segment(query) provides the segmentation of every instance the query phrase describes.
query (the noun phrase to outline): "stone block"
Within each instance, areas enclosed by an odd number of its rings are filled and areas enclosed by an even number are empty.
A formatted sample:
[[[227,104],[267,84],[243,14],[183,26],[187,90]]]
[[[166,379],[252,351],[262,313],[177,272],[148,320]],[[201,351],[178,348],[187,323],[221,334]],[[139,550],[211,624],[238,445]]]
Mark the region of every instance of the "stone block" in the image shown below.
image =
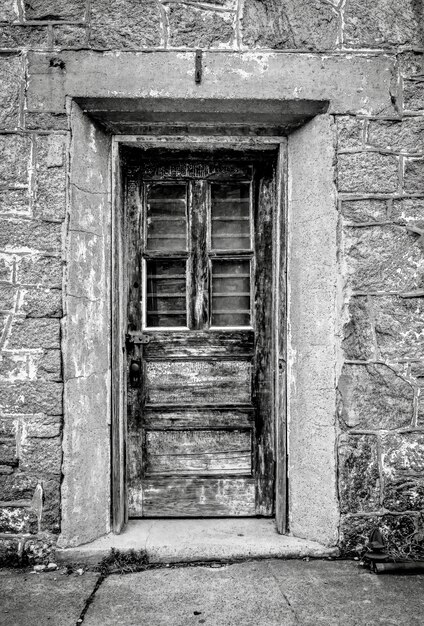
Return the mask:
[[[61,350],[46,350],[37,362],[36,369],[36,378],[39,379],[61,381],[62,379],[62,371]]]
[[[50,349],[58,349],[60,346],[60,322],[58,319],[44,318],[22,318],[15,315],[7,341],[6,349],[35,349],[39,348]]]
[[[62,232],[60,223],[53,223],[30,220],[5,219],[0,219],[0,249],[4,250],[24,252],[29,251],[35,252],[40,251],[60,256],[62,251],[61,246],[61,242]]]
[[[379,509],[380,483],[377,448],[377,438],[373,435],[342,435],[339,441],[338,453],[339,457],[339,486],[340,508],[342,513],[355,513],[375,511]]]
[[[52,220],[63,220],[65,216],[66,204],[66,185],[65,158],[66,136],[60,135],[51,135],[47,136],[38,136],[37,141],[37,180],[34,207],[34,218]]]
[[[68,130],[68,119],[66,113],[43,113],[28,111],[25,114],[25,127],[29,130]]]
[[[0,337],[2,336],[6,328],[6,324],[8,321],[8,315],[1,313],[0,316]]]
[[[11,539],[2,538],[0,541],[0,567],[13,567],[17,566],[21,564],[20,545],[21,541],[17,538],[9,538]]]
[[[34,318],[45,317],[62,317],[62,291],[59,289],[28,288],[21,290],[19,313],[24,314],[28,317]]]
[[[17,267],[17,282],[23,285],[28,285],[58,288],[62,287],[63,264],[60,258],[50,257],[42,257],[34,255],[29,257],[23,257],[20,261]],[[25,295],[24,297],[24,311],[25,309]]]
[[[19,110],[21,85],[23,78],[23,68],[20,56],[7,56],[1,58],[0,69],[0,83],[2,86],[0,93],[0,128],[11,130],[19,127]]]
[[[352,290],[371,291],[397,291],[402,292],[415,289],[422,279],[424,271],[424,255],[417,242],[417,236],[409,234],[401,227],[387,225],[363,228],[345,227],[344,232],[344,250],[347,269],[347,281]]]
[[[404,191],[407,193],[415,193],[424,194],[424,158],[406,158],[404,166]]]
[[[417,79],[415,80],[404,80],[403,87],[403,106],[405,111],[409,111],[413,112],[424,111],[424,79]]]
[[[404,0],[400,2],[396,0],[377,0],[373,2],[366,0],[347,0],[344,9],[344,44],[349,47],[370,48],[377,48],[404,45],[422,47],[421,17],[420,10],[415,0]]]
[[[19,468],[26,473],[33,473],[37,475],[44,474],[53,474],[60,475],[62,458],[61,439],[59,436],[54,438],[27,438],[21,443],[19,461]]]
[[[17,292],[16,288],[10,285],[4,285],[0,284],[0,311],[9,313],[13,311],[14,309]]]
[[[88,48],[88,33],[87,28],[82,26],[65,25],[63,26],[53,26],[53,45],[58,48],[68,49],[77,48]]]
[[[386,481],[398,482],[399,480],[424,479],[424,432],[416,431],[418,432],[400,433],[392,433],[384,435],[381,442],[382,450],[382,459],[383,475]]]
[[[376,340],[380,358],[393,363],[400,359],[424,359],[424,300],[420,298],[405,299],[394,296],[372,298],[375,318]]]
[[[372,430],[383,429],[389,430],[408,426],[412,424],[413,412],[414,391],[410,384],[387,366],[382,364],[373,364],[361,365],[345,364],[338,382],[339,400],[338,410],[340,419],[349,428]]]
[[[12,22],[18,19],[19,15],[17,7],[17,3],[13,0],[3,0],[0,9],[0,21],[5,22]]]
[[[41,414],[24,415],[20,418],[22,423],[23,432],[25,433],[25,437],[36,438],[55,438],[59,436],[61,432],[62,421],[62,417],[57,415],[46,415],[41,413]]]
[[[20,50],[24,49],[33,49],[48,48],[48,26],[4,25],[0,25],[0,48],[4,48]]]
[[[357,118],[356,116],[337,116],[336,120],[337,124],[337,140],[338,150],[353,149],[361,149],[363,146],[364,124],[364,119]]]
[[[60,21],[58,20],[71,21],[82,21],[85,16],[85,10],[86,0],[25,0],[24,4],[25,16],[26,20]]]
[[[412,78],[424,74],[424,54],[422,51],[414,50],[406,50],[398,52],[398,60],[399,68],[401,76],[408,78]]]
[[[177,47],[202,48],[232,47],[235,40],[235,13],[215,12],[201,9],[195,6],[171,4],[168,11],[170,45]]]
[[[16,434],[19,419],[16,415],[10,416],[6,414],[0,414],[0,438],[14,438]]]
[[[339,26],[337,13],[329,4],[320,0],[312,3],[307,0],[249,0],[245,5],[241,24],[243,45],[252,48],[327,50],[336,49],[337,43]]]
[[[41,531],[47,531],[56,534],[60,532],[61,507],[60,492],[60,476],[57,476],[50,479],[42,481],[43,495],[43,504],[41,516]]]
[[[393,512],[420,511],[424,510],[424,480],[407,479],[396,482],[388,482],[384,484],[383,501],[383,507],[388,510]]]
[[[359,153],[341,154],[338,157],[338,188],[339,192],[371,193],[386,193],[395,192],[398,187],[398,157],[393,155],[382,154],[374,152],[357,152]]]
[[[15,260],[13,256],[9,254],[0,254],[0,281],[7,282],[12,282],[12,276],[15,264]]]
[[[371,359],[374,355],[374,337],[371,319],[371,311],[366,297],[354,297],[349,301],[348,310],[349,320],[344,327],[344,336],[342,344],[346,359],[353,360],[364,360]]]
[[[382,149],[405,153],[422,153],[424,150],[424,118],[406,118],[402,120],[382,120],[370,120],[369,125],[367,143],[372,146]]]
[[[413,223],[424,228],[424,198],[406,198],[408,199],[394,200],[393,203],[391,213],[391,219],[398,224],[405,225]]]
[[[28,475],[18,470],[11,475],[3,476],[0,477],[0,492],[2,501],[31,500],[34,494],[35,489],[38,483],[38,478],[33,475]]]
[[[144,0],[142,4],[137,0],[91,0],[91,23],[89,43],[93,48],[108,49],[138,49],[146,47],[158,47],[161,43],[161,15],[159,3],[154,0]]]
[[[387,203],[385,200],[373,199],[365,199],[363,200],[343,200],[341,203],[341,212],[345,219],[351,222],[362,223],[387,221]]]
[[[30,198],[28,189],[8,189],[0,191],[0,214],[13,216],[14,215],[30,215]]]
[[[0,379],[12,381],[23,380],[29,379],[28,355],[24,353],[20,352],[15,353],[3,350],[0,359]]]
[[[0,382],[0,410],[11,414],[34,413],[43,413],[55,415],[62,415],[62,402],[63,384],[49,381],[21,381],[16,383],[6,382]]]
[[[36,513],[29,508],[23,507],[4,507],[0,509],[0,533],[36,533],[38,529],[38,522]]]
[[[15,466],[17,465],[16,442],[14,438],[4,438],[0,440],[0,464],[4,465]]]
[[[340,548],[342,556],[349,557],[359,556],[363,554],[373,531],[379,529],[382,533],[385,544],[389,549],[396,549],[402,548],[405,544],[405,538],[413,536],[417,529],[417,517],[413,515],[397,515],[385,514],[383,515],[370,515],[358,516],[344,515],[341,517],[340,534]]]
[[[28,173],[30,165],[31,141],[29,137],[17,135],[10,134],[6,135],[0,135],[0,185],[28,185]]]

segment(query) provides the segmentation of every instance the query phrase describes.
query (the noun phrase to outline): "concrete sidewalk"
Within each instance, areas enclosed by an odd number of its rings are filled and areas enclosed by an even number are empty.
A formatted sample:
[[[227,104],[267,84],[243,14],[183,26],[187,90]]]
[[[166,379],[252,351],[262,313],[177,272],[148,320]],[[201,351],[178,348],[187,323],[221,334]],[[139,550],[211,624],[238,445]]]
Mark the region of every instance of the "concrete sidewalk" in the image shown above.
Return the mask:
[[[361,626],[381,624],[385,626],[421,626],[424,622],[424,576],[375,575],[359,567],[357,563],[344,561],[309,561],[272,559],[225,565],[170,566],[124,575],[111,575],[102,580],[94,573],[64,575],[59,572],[38,574],[4,571],[0,575],[2,613],[0,617],[1,626],[51,625],[58,626],[163,626],[181,626],[203,624],[210,626],[304,626],[326,625]]]

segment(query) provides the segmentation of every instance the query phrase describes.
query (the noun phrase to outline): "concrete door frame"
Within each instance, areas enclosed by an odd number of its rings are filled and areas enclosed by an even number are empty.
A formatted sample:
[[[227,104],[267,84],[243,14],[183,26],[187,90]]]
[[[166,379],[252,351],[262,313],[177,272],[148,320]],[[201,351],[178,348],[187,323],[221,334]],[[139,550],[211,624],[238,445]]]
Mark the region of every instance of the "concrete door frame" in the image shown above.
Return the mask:
[[[73,101],[70,105],[72,136],[70,155],[69,206],[67,226],[67,272],[65,284],[65,313],[63,328],[65,407],[61,546],[74,546],[90,541],[108,532],[111,527],[111,509],[115,532],[120,531],[125,523],[125,437],[125,409],[122,350],[125,295],[118,287],[123,280],[123,263],[119,260],[121,203],[116,191],[119,186],[119,168],[113,167],[117,143]],[[335,431],[338,330],[337,206],[333,179],[334,131],[331,115],[319,115],[288,137],[287,210],[287,266],[290,279],[287,286],[287,383],[280,378],[279,402],[287,393],[288,519],[289,533],[330,546],[337,542],[338,510],[336,488]],[[112,455],[112,478],[115,498],[112,502],[110,471]]]

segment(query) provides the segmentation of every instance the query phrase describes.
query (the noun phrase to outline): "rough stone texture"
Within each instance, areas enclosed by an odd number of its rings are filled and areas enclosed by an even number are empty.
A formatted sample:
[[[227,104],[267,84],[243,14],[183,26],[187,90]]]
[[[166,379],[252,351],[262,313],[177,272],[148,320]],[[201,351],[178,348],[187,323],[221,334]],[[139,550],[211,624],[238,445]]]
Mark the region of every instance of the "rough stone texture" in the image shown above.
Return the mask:
[[[374,336],[372,324],[370,307],[365,297],[355,297],[350,300],[348,307],[349,320],[344,327],[344,338],[342,344],[346,359],[359,360],[364,360],[371,359],[374,355],[375,351],[374,346]]]
[[[377,442],[376,435],[341,435],[338,448],[339,456],[339,492],[341,513],[355,513],[372,511],[379,508],[380,484],[378,463]]]
[[[344,365],[338,384],[338,388],[340,396],[339,415],[344,424],[349,428],[373,430],[374,429],[394,429],[407,426],[412,423],[413,411],[413,390],[410,384],[385,365],[379,364],[370,364],[366,365]]]
[[[342,214],[346,220],[357,223],[382,222],[387,220],[387,201],[375,199],[366,199],[364,200],[343,200],[341,203],[341,210]]]
[[[10,189],[0,191],[0,214],[5,215],[21,215],[30,216],[30,197],[28,189],[23,189],[9,190]]]
[[[344,237],[344,248],[347,267],[347,275],[348,284],[355,290],[378,291],[396,291],[403,292],[415,289],[421,282],[424,270],[424,256],[415,236],[407,233],[403,228],[395,226],[376,226],[364,228],[345,228]]]
[[[37,532],[38,528],[37,513],[29,508],[19,507],[2,507],[0,510],[0,532],[5,533],[32,533]]]
[[[338,31],[338,17],[336,11],[327,3],[320,1],[312,3],[305,0],[250,0],[244,4],[244,12],[242,20],[243,44],[250,48],[254,47],[280,49],[332,50],[336,47]]]
[[[31,147],[30,138],[18,135],[0,135],[0,185],[6,185],[10,184],[18,186],[22,186],[28,184],[28,171],[30,164],[30,153]]]
[[[16,383],[4,382],[0,382],[0,410],[4,410],[5,412],[18,414],[25,413],[40,413],[44,412],[49,414],[58,415],[62,415],[62,385],[54,382],[44,382],[40,381],[34,382],[21,381]]]
[[[54,319],[36,318],[21,318],[16,316],[13,321],[9,335],[5,347],[8,349],[36,349],[38,348],[51,349],[60,347],[60,329],[59,320]]]
[[[48,47],[48,26],[19,26],[15,25],[11,26],[7,25],[0,25],[0,48],[7,48],[21,50],[24,48],[39,49]]]
[[[374,192],[384,193],[396,191],[398,186],[398,158],[393,155],[389,155],[372,152],[360,152],[349,154],[340,154],[338,158],[338,190],[341,192],[369,193]]]
[[[367,143],[372,146],[382,149],[386,149],[404,153],[422,153],[424,150],[424,118],[407,118],[401,121],[394,120],[386,121],[370,120],[369,125]]]
[[[334,545],[337,533],[338,507],[335,479],[335,428],[336,398],[334,389],[335,371],[335,352],[338,348],[336,337],[340,331],[336,317],[337,295],[336,287],[338,271],[336,254],[337,246],[336,236],[338,215],[333,183],[333,136],[334,126],[326,116],[317,116],[310,124],[289,136],[288,155],[291,165],[291,180],[289,190],[289,220],[292,225],[291,236],[289,241],[288,292],[290,327],[288,338],[287,356],[288,448],[289,498],[290,529],[294,535],[318,541],[326,545]],[[308,180],[308,195],[303,194],[304,180]],[[314,198],[321,198],[318,204]]]
[[[337,116],[336,120],[337,124],[337,136],[338,150],[361,148],[363,147],[363,138],[365,122],[363,119],[352,116]]]
[[[37,221],[10,219],[2,219],[0,222],[0,249],[4,250],[23,251],[40,251],[60,256],[61,252],[61,224]]]
[[[392,297],[373,298],[373,303],[375,315],[375,327],[377,344],[380,358],[394,363],[397,359],[424,359],[424,300],[420,298],[407,299]]]
[[[20,296],[20,306],[19,313],[27,315],[25,316],[35,318],[44,317],[62,317],[62,294],[61,290],[57,289],[52,290],[48,289],[34,288],[29,288],[21,291]]]
[[[391,218],[395,222],[403,225],[405,224],[412,223],[424,228],[424,198],[415,198],[411,199],[394,200],[391,212]]]
[[[400,3],[396,0],[377,0],[371,3],[367,0],[347,0],[344,12],[344,42],[347,47],[377,48],[409,44],[410,46],[422,47],[422,11],[420,3],[415,0],[404,0]]]
[[[383,504],[384,508],[395,512],[416,511],[418,512],[424,510],[424,481],[417,481],[415,477],[410,479],[404,479],[397,482],[390,482],[384,485],[384,495]]]
[[[44,353],[37,364],[36,377],[47,380],[62,381],[62,370],[61,354],[60,350],[49,350],[44,352]]]
[[[0,94],[0,128],[11,130],[19,127],[19,104],[21,84],[23,77],[23,70],[21,58],[18,56],[3,57],[0,66],[0,82],[2,86]]]
[[[235,15],[230,13],[215,12],[199,9],[193,6],[179,5],[174,5],[170,4],[168,15],[170,36],[169,41],[171,46],[197,48],[232,47],[235,37],[235,31],[234,27]]]
[[[419,112],[424,112],[424,80],[423,79],[419,80],[404,80],[403,87],[404,109],[407,111]]]
[[[419,193],[424,195],[424,158],[410,158],[405,160],[404,173],[404,191],[407,193]]]
[[[37,180],[34,207],[34,217],[42,219],[62,221],[65,216],[65,206],[66,202],[65,189],[66,177],[65,166],[65,157],[66,137],[61,135],[50,135],[46,137],[42,136],[37,138],[37,150],[36,155],[37,169]]]
[[[22,542],[17,538],[12,538],[8,539],[4,538],[0,540],[0,567],[12,567],[20,565],[20,553]]]
[[[21,445],[19,460],[19,467],[24,471],[28,473],[45,474],[60,474],[62,457],[61,442],[60,437],[48,438],[40,438],[28,437]]]
[[[16,3],[12,0],[3,0],[2,4],[0,7],[0,21],[11,22],[18,19],[19,16]]]
[[[398,53],[398,60],[400,73],[402,77],[411,78],[419,76],[424,73],[424,55],[422,51],[412,50],[403,50]]]
[[[78,26],[63,26],[55,26],[53,29],[53,45],[56,47],[69,49],[76,48],[88,48],[88,31],[86,27]]]
[[[91,0],[91,18],[90,43],[92,47],[103,49],[139,49],[145,47],[159,46],[161,41],[161,17],[159,3],[154,0],[143,0],[143,4],[137,0]]]
[[[388,434],[382,437],[382,453],[383,473],[386,480],[394,481],[416,478],[424,479],[424,433],[417,431],[417,432],[397,434]]]
[[[27,20],[35,20],[56,21],[60,20],[75,21],[80,21],[84,19],[86,0],[25,0],[24,4],[25,12],[25,16]]]
[[[404,546],[405,538],[413,536],[416,531],[416,517],[408,515],[387,515],[359,516],[342,516],[341,521],[341,536],[340,545],[342,552],[345,556],[351,557],[362,555],[370,538],[371,533],[376,529],[381,529],[386,546],[400,548]]]
[[[45,257],[36,255],[22,258],[17,267],[17,279],[20,284],[30,286],[40,286],[60,288],[62,284],[63,265],[61,259],[49,256]]]
[[[66,114],[61,112],[41,113],[26,111],[25,114],[25,127],[29,130],[67,130],[68,126],[68,119]]]

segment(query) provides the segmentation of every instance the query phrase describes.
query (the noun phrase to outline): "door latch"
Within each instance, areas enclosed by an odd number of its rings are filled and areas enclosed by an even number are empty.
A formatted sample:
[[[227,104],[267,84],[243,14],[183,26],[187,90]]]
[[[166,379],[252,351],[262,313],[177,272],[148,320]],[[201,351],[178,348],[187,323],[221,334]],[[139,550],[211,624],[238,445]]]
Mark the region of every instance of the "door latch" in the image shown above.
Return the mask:
[[[130,364],[129,371],[129,378],[131,388],[136,388],[140,386],[141,380],[141,365],[140,361],[133,360]]]
[[[126,337],[126,342],[130,344],[141,345],[145,345],[149,343],[151,338],[147,335],[139,334],[127,334]]]

